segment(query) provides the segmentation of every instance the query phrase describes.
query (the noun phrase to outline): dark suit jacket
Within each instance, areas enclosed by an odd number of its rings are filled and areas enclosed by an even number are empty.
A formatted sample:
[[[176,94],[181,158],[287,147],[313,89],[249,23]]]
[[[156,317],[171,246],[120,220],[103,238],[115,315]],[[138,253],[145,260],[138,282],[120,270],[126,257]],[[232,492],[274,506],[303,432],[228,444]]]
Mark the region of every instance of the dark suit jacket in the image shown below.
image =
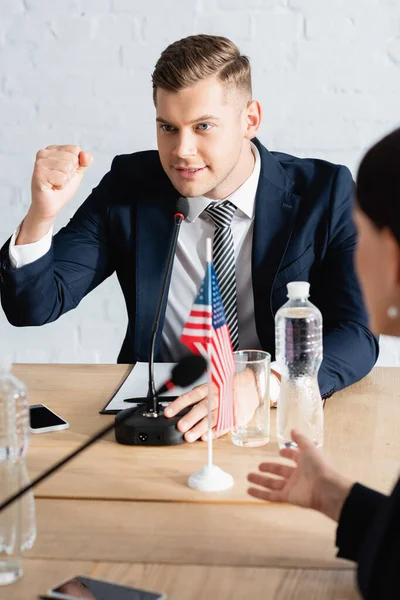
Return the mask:
[[[400,562],[400,478],[392,493],[389,497],[374,491],[359,484],[354,485],[343,507],[338,527],[336,543],[339,549],[337,556],[358,562],[358,572],[357,576],[360,589],[365,600],[398,600],[400,596],[400,580],[399,576]]]
[[[324,322],[324,358],[319,375],[321,393],[328,395],[360,379],[370,371],[377,358],[379,344],[368,329],[367,317],[353,265],[353,254],[356,242],[352,214],[353,181],[348,169],[321,160],[303,159],[280,153],[271,153],[256,140],[261,156],[261,171],[256,197],[252,260],[252,272],[256,328],[262,347],[274,355],[274,314],[286,300],[286,284],[293,280],[308,280],[311,284],[311,299],[322,311]],[[178,195],[162,168],[157,150],[115,157],[110,170],[79,209],[66,227],[55,236],[51,250],[37,261],[18,269],[11,268],[8,253],[9,240],[0,251],[0,286],[2,306],[10,323],[17,326],[40,325],[51,322],[78,305],[81,299],[115,271],[125,298],[128,316],[128,328],[118,359],[122,364],[147,360],[152,322],[154,317],[173,229],[173,212]],[[156,342],[156,360],[159,359],[160,342],[166,306],[165,305]]]

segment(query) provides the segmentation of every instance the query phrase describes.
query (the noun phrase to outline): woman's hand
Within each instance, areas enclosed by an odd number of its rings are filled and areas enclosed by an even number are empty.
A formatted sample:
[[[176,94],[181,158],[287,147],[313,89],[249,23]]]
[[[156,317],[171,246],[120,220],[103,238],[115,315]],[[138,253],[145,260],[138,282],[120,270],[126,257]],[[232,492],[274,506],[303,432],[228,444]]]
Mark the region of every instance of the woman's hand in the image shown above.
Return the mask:
[[[257,498],[273,502],[284,502],[303,507],[317,510],[336,521],[338,521],[345,500],[349,493],[353,483],[335,471],[325,462],[319,449],[307,438],[296,431],[292,431],[292,440],[297,444],[298,449],[286,448],[280,449],[280,456],[294,461],[294,466],[276,462],[264,462],[259,465],[260,473],[252,473],[248,474],[248,480],[260,487],[250,487],[247,493]]]

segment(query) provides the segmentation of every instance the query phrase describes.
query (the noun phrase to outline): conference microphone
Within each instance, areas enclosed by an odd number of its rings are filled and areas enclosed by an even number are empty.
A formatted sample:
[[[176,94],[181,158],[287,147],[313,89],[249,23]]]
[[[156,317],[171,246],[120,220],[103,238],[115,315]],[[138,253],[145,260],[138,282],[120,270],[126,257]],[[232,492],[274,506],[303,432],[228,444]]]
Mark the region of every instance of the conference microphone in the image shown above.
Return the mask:
[[[201,360],[198,359],[200,355],[194,355],[194,354],[186,357],[173,367],[170,379],[165,382],[156,392],[157,398],[166,392],[178,387],[187,387],[202,376],[207,367],[207,360],[201,356]]]
[[[148,392],[146,398],[130,398],[129,401],[140,405],[131,413],[131,417],[120,422],[119,416],[116,417],[115,434],[116,440],[120,443],[134,445],[147,443],[149,445],[174,445],[184,442],[184,434],[177,429],[177,423],[182,416],[188,412],[190,408],[185,409],[174,417],[168,419],[163,415],[164,408],[160,404],[155,390],[154,371],[154,359],[156,338],[159,332],[159,326],[162,309],[165,303],[174,260],[179,232],[182,221],[187,217],[189,210],[189,204],[186,198],[180,197],[176,204],[174,219],[174,228],[159,298],[152,328],[148,364]],[[177,397],[169,397],[170,402]],[[171,388],[166,387],[163,393]]]
[[[173,235],[168,256],[159,299],[153,324],[151,338],[149,354],[149,367],[148,392],[146,402],[147,412],[150,414],[158,414],[158,404],[157,395],[155,390],[154,371],[154,362],[155,344],[159,329],[159,325],[162,309],[165,299],[167,293],[168,283],[170,279],[176,250],[177,242],[181,224],[187,216],[189,211],[189,204],[187,198],[181,197],[177,200],[174,217],[174,228]]]
[[[183,386],[193,384],[206,370],[207,366],[207,362],[201,355],[191,355],[181,360],[173,369],[169,380],[155,392],[156,396],[160,394],[164,388],[169,389],[175,386]],[[75,450],[55,464],[7,499],[0,504],[0,513],[15,501],[62,467],[94,443],[112,430],[116,424],[116,420],[100,430]],[[123,424],[129,417],[135,409],[130,408],[120,412],[118,416],[120,424]]]
[[[155,388],[154,371],[154,359],[156,339],[159,331],[159,325],[162,311],[172,270],[181,223],[187,217],[189,210],[189,205],[188,200],[184,197],[180,197],[176,203],[174,218],[174,228],[162,284],[152,328],[148,362],[148,391],[146,397],[136,398],[129,399],[133,402],[146,405],[147,414],[156,416],[159,411],[159,405]]]

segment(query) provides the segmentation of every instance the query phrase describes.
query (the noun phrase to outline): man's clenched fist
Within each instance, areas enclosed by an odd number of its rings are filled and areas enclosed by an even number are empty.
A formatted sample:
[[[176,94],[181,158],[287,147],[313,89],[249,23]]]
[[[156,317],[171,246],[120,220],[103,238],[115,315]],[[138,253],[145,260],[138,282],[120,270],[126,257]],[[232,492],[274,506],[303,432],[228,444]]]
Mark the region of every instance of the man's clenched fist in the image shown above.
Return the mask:
[[[51,228],[59,212],[74,196],[79,186],[86,169],[93,162],[93,157],[87,152],[82,151],[80,147],[75,145],[51,145],[37,153],[32,179],[31,187],[32,199],[30,208],[23,222],[16,240],[16,245],[23,245],[33,243],[41,239]]]
[[[43,220],[54,219],[60,211],[74,196],[79,186],[86,169],[91,163],[93,159],[89,153],[82,151],[79,146],[69,145],[52,145],[37,153],[32,179],[32,209],[37,218]]]

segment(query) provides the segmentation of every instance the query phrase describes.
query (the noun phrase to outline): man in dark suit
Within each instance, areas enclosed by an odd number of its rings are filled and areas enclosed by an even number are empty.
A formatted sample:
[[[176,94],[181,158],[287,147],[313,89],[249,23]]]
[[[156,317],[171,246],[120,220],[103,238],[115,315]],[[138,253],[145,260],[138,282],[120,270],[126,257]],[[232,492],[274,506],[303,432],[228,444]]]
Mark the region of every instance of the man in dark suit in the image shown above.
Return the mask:
[[[223,301],[238,348],[262,348],[274,354],[274,314],[286,300],[286,284],[293,280],[306,280],[311,282],[311,300],[321,309],[324,320],[324,358],[319,375],[320,390],[325,397],[365,376],[375,363],[379,345],[367,327],[367,316],[353,266],[355,232],[351,215],[353,181],[347,168],[316,159],[300,159],[286,154],[269,152],[256,138],[261,119],[261,106],[251,95],[250,62],[231,41],[218,36],[192,36],[169,46],[161,55],[152,77],[156,111],[158,150],[115,157],[111,169],[67,225],[52,239],[52,225],[63,206],[72,199],[92,158],[77,146],[51,146],[38,152],[32,180],[32,204],[23,223],[1,250],[1,301],[8,319],[13,325],[40,325],[52,321],[78,305],[82,298],[116,270],[128,311],[128,328],[117,362],[147,361],[151,329],[172,234],[174,208],[179,195],[189,198],[189,214],[182,226],[170,284],[168,302],[164,309],[156,349],[156,360],[178,360],[184,351],[179,339],[205,270],[205,237],[214,237],[214,257],[220,264],[218,278],[228,301]],[[196,405],[178,424],[189,442],[207,433],[207,388],[201,386],[172,403],[168,417],[188,405]],[[215,206],[228,211],[222,251],[215,242],[219,225],[215,219]],[[230,285],[225,285],[225,277],[233,273]]]

